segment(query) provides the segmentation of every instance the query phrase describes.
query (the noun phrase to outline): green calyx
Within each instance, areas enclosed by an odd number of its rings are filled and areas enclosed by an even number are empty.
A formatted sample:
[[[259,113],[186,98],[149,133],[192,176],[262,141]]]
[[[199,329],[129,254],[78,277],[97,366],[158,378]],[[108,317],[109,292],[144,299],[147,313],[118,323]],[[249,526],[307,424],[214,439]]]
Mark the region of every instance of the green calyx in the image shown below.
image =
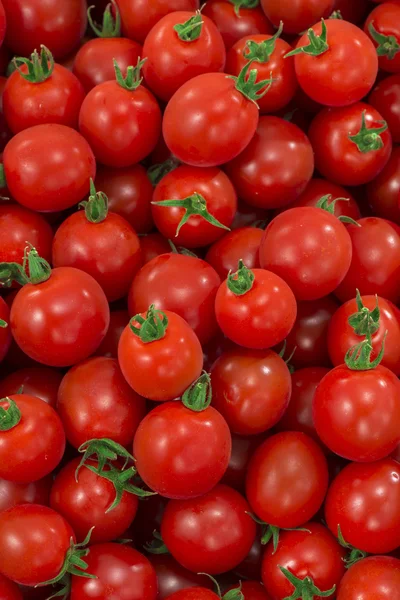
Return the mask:
[[[343,559],[345,564],[347,570],[357,562],[367,557],[368,553],[359,549],[355,548],[346,542],[342,534],[341,529],[339,524],[338,527],[338,540],[341,546],[349,551],[347,557]]]
[[[0,287],[10,287],[14,281],[22,286],[28,283],[37,284],[46,281],[51,276],[51,268],[48,262],[39,256],[36,249],[28,242],[25,243],[29,244],[25,247],[23,261],[22,265],[18,263],[0,263]]]
[[[105,220],[107,216],[108,212],[108,199],[106,195],[102,192],[97,192],[94,183],[92,179],[90,179],[90,193],[89,197],[87,201],[83,201],[79,203],[79,207],[83,207],[85,211],[85,215],[88,221],[92,223],[99,223]]]
[[[8,323],[5,321],[1,319],[0,320],[0,328],[6,328],[8,327]]]
[[[163,179],[163,177],[178,167],[180,163],[179,160],[174,157],[172,157],[161,163],[150,166],[147,171],[147,175],[151,182],[154,187]]]
[[[340,198],[332,199],[332,194],[328,194],[321,197],[317,202],[316,207],[321,209],[335,216],[335,206],[338,201],[350,202],[348,198]],[[362,226],[349,216],[342,215],[336,218],[340,221],[344,223],[355,225],[359,227]]]
[[[357,312],[351,315],[348,319],[348,321],[354,332],[358,336],[367,336],[371,341],[371,336],[379,330],[380,324],[380,310],[377,295],[376,298],[376,306],[372,311],[365,307],[362,300],[359,290],[357,288],[356,295]]]
[[[276,41],[280,36],[283,30],[283,23],[281,20],[279,28],[274,35],[269,39],[258,43],[252,40],[248,40],[246,44],[245,48],[243,52],[243,56],[246,60],[251,61],[262,63],[268,63],[272,54],[275,49]]]
[[[361,153],[367,153],[371,151],[376,151],[383,148],[384,144],[380,135],[388,129],[387,121],[378,121],[382,126],[368,129],[366,123],[366,113],[365,109],[362,113],[361,127],[358,133],[354,135],[349,135],[349,140],[357,145],[358,149]]]
[[[77,481],[79,471],[86,462],[93,457],[96,457],[99,470],[103,470],[107,463],[116,461],[121,458],[124,459],[123,469],[125,469],[130,461],[134,461],[133,457],[124,447],[110,439],[106,438],[95,439],[97,438],[86,441],[77,449],[83,455],[75,473],[75,477]]]
[[[251,513],[248,513],[255,522],[262,527],[261,534],[261,545],[267,545],[272,539],[273,551],[274,555],[278,547],[279,541],[280,531],[302,531],[306,532],[311,533],[308,529],[302,528],[280,528],[266,523]]]
[[[201,376],[186,389],[182,396],[182,402],[185,407],[195,412],[201,412],[210,406],[212,398],[212,389],[210,375],[204,371]]]
[[[10,398],[6,397],[0,400],[1,403],[6,402],[8,403],[8,408],[6,409],[0,405],[0,432],[8,431],[14,428],[20,422],[21,418],[21,413],[16,403]]]
[[[294,367],[290,362],[292,359],[297,349],[297,346],[294,347],[291,353],[288,358],[285,359],[284,356],[286,352],[287,342],[286,338],[283,343],[283,344],[282,348],[278,354],[284,361],[286,364],[288,368],[290,373],[292,374],[296,371]]]
[[[168,549],[164,542],[160,533],[156,529],[153,532],[153,538],[151,542],[145,544],[144,547],[145,551],[151,554],[161,555],[169,553]]]
[[[197,573],[200,575],[205,575],[214,583],[217,595],[221,600],[245,600],[244,596],[241,590],[241,582],[238,587],[234,589],[229,591],[222,596],[222,593],[219,585],[216,579],[207,573]]]
[[[43,45],[41,45],[41,50],[40,54],[35,50],[31,55],[30,59],[23,57],[15,57],[13,61],[15,68],[25,80],[31,83],[41,83],[51,77],[55,65],[53,56],[49,49]],[[21,70],[20,65],[25,65],[27,68],[27,73]]]
[[[310,56],[317,56],[321,55],[326,52],[329,48],[327,41],[327,30],[326,25],[324,20],[322,18],[321,22],[322,26],[322,31],[320,35],[316,35],[313,29],[311,27],[308,31],[309,44],[306,46],[299,47],[286,54],[285,57],[294,56],[300,54],[306,54]]]
[[[234,5],[234,9],[237,16],[240,16],[240,10],[241,8],[250,9],[258,7],[259,5],[260,0],[229,0],[230,3]]]
[[[307,576],[303,579],[297,577],[287,569],[285,567],[279,566],[279,568],[282,573],[295,588],[292,594],[284,599],[287,600],[312,600],[316,597],[322,597],[320,598],[330,597],[336,590],[335,584],[330,590],[322,591],[317,588],[311,578]]]
[[[125,79],[123,76],[120,68],[114,58],[113,61],[116,79],[117,83],[124,89],[128,91],[135,91],[141,84],[143,80],[143,77],[141,77],[141,69],[147,58],[142,59],[141,60],[139,56],[136,66],[127,66],[127,73]]]
[[[208,212],[207,207],[207,200],[200,194],[195,191],[192,195],[180,200],[176,199],[167,200],[152,202],[153,205],[165,207],[180,207],[184,209],[184,213],[177,227],[175,237],[177,237],[183,225],[187,223],[191,216],[201,216],[204,220],[217,227],[230,231],[228,227],[224,225]]]
[[[200,11],[197,11],[195,15],[191,17],[184,23],[175,25],[173,28],[177,34],[180,40],[186,42],[191,42],[195,41],[200,37],[202,30],[203,23],[202,18]]]
[[[253,271],[245,266],[242,259],[240,259],[238,265],[238,270],[234,273],[229,273],[226,281],[228,289],[235,295],[243,295],[252,289],[254,282],[255,276]]]
[[[248,99],[257,105],[257,101],[261,99],[269,90],[274,80],[272,77],[272,71],[269,79],[263,80],[257,83],[258,69],[250,69],[252,62],[248,62],[241,70],[238,76],[227,75],[226,77],[234,81],[236,89]]]
[[[378,45],[376,49],[377,55],[380,57],[386,56],[389,60],[393,60],[397,54],[400,50],[400,45],[397,39],[394,35],[385,35],[378,32],[375,28],[372,21],[368,26],[368,30],[372,38]]]
[[[198,258],[198,256],[194,253],[187,249],[183,247],[178,247],[170,240],[168,240],[168,243],[171,248],[171,252],[175,254],[179,254],[192,257],[194,258]]]
[[[145,318],[140,314],[134,315],[130,321],[130,330],[144,343],[150,343],[162,339],[166,333],[168,325],[168,317],[164,312],[155,308],[155,305],[150,305]],[[138,323],[141,327],[136,327],[133,323]]]
[[[343,18],[342,14],[340,10],[336,10],[332,12],[332,13],[329,17],[329,19],[343,20]]]
[[[103,15],[103,21],[101,26],[94,22],[91,16],[91,12],[94,7],[93,5],[88,8],[87,13],[88,21],[92,30],[99,38],[116,38],[121,37],[121,22],[119,10],[115,0],[113,0],[107,5]],[[113,10],[115,14],[115,18],[113,15]]]

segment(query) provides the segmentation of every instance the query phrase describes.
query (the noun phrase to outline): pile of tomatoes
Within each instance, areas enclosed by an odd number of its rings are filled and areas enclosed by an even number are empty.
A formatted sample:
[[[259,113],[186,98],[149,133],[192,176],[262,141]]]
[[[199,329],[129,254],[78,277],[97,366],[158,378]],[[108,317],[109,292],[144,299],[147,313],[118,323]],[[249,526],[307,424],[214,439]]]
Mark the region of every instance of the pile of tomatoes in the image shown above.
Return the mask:
[[[400,600],[400,105],[400,0],[206,0],[95,0],[0,0],[0,549],[0,600],[317,600]]]

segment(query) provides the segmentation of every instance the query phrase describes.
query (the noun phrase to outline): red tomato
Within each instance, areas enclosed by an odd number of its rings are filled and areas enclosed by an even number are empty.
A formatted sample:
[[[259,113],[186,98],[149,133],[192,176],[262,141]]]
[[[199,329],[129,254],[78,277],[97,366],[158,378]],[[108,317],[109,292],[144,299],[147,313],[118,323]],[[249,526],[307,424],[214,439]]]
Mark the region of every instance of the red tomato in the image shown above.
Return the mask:
[[[24,600],[21,592],[17,585],[7,578],[0,574],[0,600]]]
[[[107,438],[127,447],[132,441],[136,430],[145,413],[145,401],[133,391],[127,384],[115,359],[100,357],[95,357],[81,363],[69,370],[62,380],[59,391],[57,408],[63,423],[68,441],[77,449],[88,440],[98,438]]]
[[[162,600],[169,599],[172,594],[181,590],[188,590],[195,587],[201,586],[205,588],[213,589],[214,585],[208,577],[204,575],[199,575],[189,571],[181,566],[170,555],[158,555],[156,554],[151,556],[151,563],[156,572],[158,585],[158,594],[157,599]]]
[[[168,595],[168,600],[219,600],[221,596],[217,596],[214,592],[203,587],[195,587],[193,588],[189,588],[178,591],[169,596]]]
[[[226,53],[224,43],[220,33],[213,21],[203,14],[185,11],[178,11],[167,14],[156,23],[147,36],[143,48],[143,56],[147,58],[143,68],[143,72],[146,83],[156,96],[166,103],[182,85],[194,77],[204,73],[217,72],[223,71],[225,65]]]
[[[124,309],[125,310],[115,310],[110,312],[110,323],[106,335],[94,355],[110,358],[118,358],[118,344],[123,331],[124,330],[129,319],[128,311]]]
[[[39,366],[35,367],[22,368],[8,375],[0,381],[0,399],[17,393],[22,388],[24,394],[39,398],[54,408],[56,406],[58,390],[62,379],[62,374],[58,371],[54,369]]]
[[[205,259],[217,272],[223,281],[231,272],[236,271],[239,260],[242,259],[246,267],[253,269],[259,267],[259,248],[263,234],[263,230],[257,227],[241,227],[225,234],[224,236],[215,242],[208,250]]]
[[[358,24],[363,20],[365,16],[368,11],[369,7],[367,0],[353,0],[349,3],[348,0],[335,0],[334,4],[334,8],[336,11],[340,11],[342,18],[347,21]]]
[[[240,590],[243,595],[243,600],[270,600],[270,597],[265,590],[264,586],[256,581],[245,581],[240,583]],[[239,584],[229,588],[229,590],[239,590]]]
[[[261,543],[262,530],[262,526],[258,524],[256,537],[248,555],[235,569],[235,574],[241,577],[256,579],[257,581],[261,581],[261,572],[262,558],[265,548]]]
[[[141,237],[140,238],[140,243],[141,249],[143,266],[149,262],[154,258],[162,254],[168,253],[172,250],[166,238],[157,232],[155,233],[150,233]]]
[[[394,147],[389,161],[379,175],[371,182],[367,186],[367,197],[370,206],[376,216],[392,221],[400,226],[400,148]]]
[[[384,71],[392,73],[400,73],[400,4],[395,0],[386,2],[381,6],[376,7],[369,15],[365,23],[364,29],[374,43],[379,60],[379,67]]]
[[[394,142],[399,143],[400,141],[400,75],[392,75],[379,82],[370,95],[368,101],[382,116],[387,123]]]
[[[262,7],[266,15],[275,27],[278,27],[282,20],[284,24],[284,31],[288,33],[299,33],[307,29],[322,18],[329,17],[333,10],[333,0],[293,0],[288,4],[283,3],[278,0],[261,0]]]
[[[332,214],[320,208],[308,207],[300,207],[287,210],[275,217],[267,227],[260,248],[260,263],[263,268],[271,271],[282,278],[290,287],[298,300],[315,300],[326,296],[335,290],[345,277],[350,267],[352,255],[351,238],[345,226]]]
[[[85,139],[77,132],[67,126],[56,124],[46,124],[35,126],[21,132],[14,136],[7,145],[3,153],[4,169],[7,185],[13,198],[21,204],[36,211],[49,212],[54,212],[68,208],[82,200],[89,193],[90,178],[94,179],[96,171],[95,159],[93,153]]]
[[[331,181],[340,185],[361,185],[373,180],[382,170],[390,158],[392,147],[391,136],[386,124],[379,113],[373,107],[360,102],[347,107],[330,109],[324,108],[314,119],[309,130],[309,137],[314,150],[316,167],[320,173]]]
[[[224,172],[217,168],[199,168],[183,165],[170,172],[159,182],[154,191],[152,211],[153,217],[158,230],[166,238],[173,239],[175,244],[190,248],[209,245],[224,235],[224,231],[229,230],[235,214],[237,203],[236,192],[231,182]],[[155,203],[170,201],[174,201],[174,205],[164,204],[153,205]]]
[[[312,176],[314,169],[314,158],[311,145],[306,135],[295,125],[278,117],[270,116],[265,116],[260,118],[256,133],[247,148],[235,159],[227,165],[227,172],[240,198],[252,205],[268,209],[282,207],[295,201],[299,195],[303,192]]]
[[[105,543],[91,546],[88,555],[84,558],[88,565],[87,572],[95,575],[96,579],[89,579],[75,575],[72,577],[71,600],[81,600],[115,598],[122,600],[157,600],[157,580],[155,571],[150,562],[145,556],[128,546],[116,543]]]
[[[270,525],[285,528],[294,528],[302,525],[316,514],[323,502],[328,486],[328,469],[326,460],[320,447],[307,435],[297,432],[284,432],[275,435],[266,440],[255,452],[249,464],[246,486],[246,495],[252,509],[257,516]]]
[[[258,436],[252,435],[242,436],[231,433],[232,443],[232,449],[228,467],[221,481],[221,482],[233,488],[242,493],[245,491],[245,480],[249,461],[254,452],[264,438],[264,436]],[[240,575],[247,569],[242,564],[242,568],[236,568]],[[253,555],[249,557],[249,562],[253,559]],[[251,574],[246,576],[252,576],[252,571]]]
[[[255,523],[249,514],[250,507],[246,501],[239,493],[225,485],[218,485],[214,489],[200,497],[186,500],[172,500],[168,503],[163,517],[161,529],[162,538],[173,556],[178,562],[191,571],[212,574],[218,574],[228,571],[238,565],[247,555],[253,543],[256,532],[256,527]]]
[[[126,327],[120,339],[118,351],[118,358],[121,369],[130,386],[139,394],[146,398],[157,401],[165,401],[172,400],[180,396],[199,376],[201,372],[203,360],[201,345],[196,335],[187,323],[178,315],[170,311],[161,312],[150,308],[148,312],[132,319],[130,324]],[[146,338],[146,333],[153,328],[146,326],[144,333],[137,326],[146,318],[149,325],[157,324],[157,329],[162,328],[162,332],[156,332],[159,337],[153,340]]]
[[[213,393],[212,405],[225,417],[231,430],[235,433],[242,435],[254,435],[266,431],[275,425],[282,417],[288,405],[291,393],[291,380],[289,370],[282,358],[272,350],[249,350],[238,348],[224,353],[216,360],[211,370],[211,377]]]
[[[5,301],[0,296],[0,362],[4,359],[10,347],[12,339],[11,335],[10,320],[10,312],[8,307]]]
[[[1,46],[4,40],[5,35],[6,31],[6,16],[3,4],[2,4],[0,0],[0,46]]]
[[[2,419],[0,429],[0,478],[20,483],[29,483],[41,479],[53,471],[61,461],[65,448],[65,435],[61,420],[53,408],[38,398],[25,394],[16,394],[5,398],[0,401]],[[19,447],[18,453],[14,450]]]
[[[352,546],[368,553],[386,553],[395,550],[400,544],[400,464],[394,460],[388,458],[372,463],[352,463],[346,466],[335,479],[329,489],[325,504],[325,515],[327,524],[332,533],[337,536],[339,527],[345,541]]]
[[[26,483],[17,483],[2,479],[0,481],[0,512],[8,509],[20,504],[38,504],[48,506],[49,502],[50,492],[53,481],[52,474],[42,479],[34,482]],[[0,599],[3,600],[3,599],[0,592]]]
[[[232,229],[235,229],[243,227],[252,226],[252,227],[257,223],[266,224],[269,219],[269,213],[265,210],[261,208],[252,206],[244,202],[239,199],[236,213],[232,225]]]
[[[340,583],[337,594],[337,600],[366,600],[400,600],[400,561],[395,558],[387,556],[372,556],[364,559],[354,564],[347,572]]]

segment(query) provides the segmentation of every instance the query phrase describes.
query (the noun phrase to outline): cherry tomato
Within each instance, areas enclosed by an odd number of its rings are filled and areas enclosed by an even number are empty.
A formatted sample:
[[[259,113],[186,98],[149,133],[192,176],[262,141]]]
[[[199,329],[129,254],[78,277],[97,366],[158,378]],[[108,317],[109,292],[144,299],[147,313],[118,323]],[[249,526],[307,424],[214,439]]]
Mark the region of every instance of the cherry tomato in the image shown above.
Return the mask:
[[[347,571],[340,584],[337,593],[337,600],[357,600],[361,598],[364,600],[400,600],[400,561],[395,558],[387,556],[372,556],[364,559],[356,563]]]
[[[289,4],[282,3],[278,0],[261,0],[262,7],[266,15],[275,27],[278,27],[282,20],[284,24],[284,31],[288,33],[299,33],[307,29],[322,18],[328,18],[333,10],[333,0],[294,0]]]
[[[400,226],[400,148],[394,147],[389,161],[379,175],[371,182],[367,186],[367,197],[370,206],[376,216],[392,221]]]
[[[240,590],[243,595],[243,600],[270,600],[270,597],[265,590],[264,586],[256,581],[245,581],[240,583]],[[228,590],[239,589],[239,584],[229,588]]]
[[[365,23],[364,29],[376,46],[379,59],[379,68],[390,73],[400,73],[400,4],[395,0],[386,2],[381,6],[376,7],[370,13]]]
[[[48,506],[49,504],[50,492],[53,481],[52,475],[49,475],[38,481],[27,483],[16,483],[8,480],[0,479],[0,512],[8,509],[20,504],[38,504]],[[3,599],[0,594],[1,600]]]
[[[62,374],[58,371],[54,369],[38,366],[40,367],[33,367],[23,368],[13,372],[0,381],[0,397],[3,398],[18,393],[21,388],[23,393],[32,396],[39,398],[54,408],[57,402],[57,394],[62,378]]]
[[[140,237],[140,241],[142,257],[143,266],[149,262],[154,258],[162,254],[168,253],[172,250],[166,238],[161,235],[161,234],[157,232],[155,233],[150,233]]]
[[[176,592],[200,586],[206,588],[213,589],[214,586],[211,580],[205,575],[199,575],[189,571],[181,566],[170,555],[158,555],[156,554],[151,557],[151,563],[156,572],[158,585],[158,593],[157,600],[163,600],[168,599]]]
[[[135,544],[137,548],[146,547],[155,541],[154,533],[155,531],[160,532],[162,517],[166,507],[168,500],[159,495],[154,495],[143,498],[139,503],[137,515],[131,527],[132,535],[135,540]]]
[[[10,312],[8,307],[5,301],[0,296],[0,362],[4,359],[10,347],[12,339],[11,335],[10,320]]]
[[[256,450],[249,464],[246,486],[246,495],[252,509],[258,517],[267,523],[276,527],[291,528],[299,527],[315,515],[321,506],[328,487],[328,469],[326,460],[320,447],[308,436],[303,433],[295,432],[283,432],[270,437]]]
[[[311,145],[306,135],[295,125],[278,117],[272,116],[264,116],[260,118],[256,133],[247,148],[235,159],[226,166],[227,172],[240,198],[252,205],[267,209],[285,206],[295,201],[299,195],[303,192],[312,176],[314,169],[314,159]]]
[[[22,594],[20,590],[15,583],[0,574],[0,600],[23,600]]]
[[[261,580],[261,572],[262,558],[265,548],[265,546],[261,544],[261,539],[263,530],[261,525],[258,525],[256,537],[247,557],[235,569],[235,573],[242,578],[250,578],[259,581]]]
[[[265,210],[261,208],[252,206],[244,202],[239,199],[236,213],[231,228],[234,229],[250,226],[254,226],[257,222],[262,226],[268,222],[269,213]]]
[[[117,359],[118,355],[118,346],[121,335],[126,326],[126,324],[129,320],[129,315],[127,310],[115,310],[110,312],[110,323],[106,335],[94,355]]]
[[[400,141],[400,75],[392,75],[379,82],[370,95],[368,101],[382,116],[387,123],[394,142],[399,143]]]
[[[217,272],[223,281],[231,272],[236,271],[239,260],[242,259],[246,267],[253,269],[259,267],[259,248],[263,234],[263,230],[257,227],[241,227],[225,234],[224,236],[215,242],[208,250],[205,259]]]
[[[362,22],[368,11],[369,6],[366,0],[353,0],[349,3],[348,0],[335,0],[334,5],[335,11],[339,11],[343,19],[357,24]]]
[[[242,493],[245,493],[245,480],[249,461],[254,452],[264,438],[264,436],[249,435],[245,436],[234,434],[231,434],[232,442],[232,449],[228,467],[221,481],[221,482],[233,488]],[[242,574],[241,569],[238,574]]]
[[[256,532],[256,527],[255,523],[249,514],[249,505],[239,493],[225,485],[219,485],[199,498],[184,500],[171,500],[167,506],[162,520],[161,533],[163,539],[172,556],[183,566],[191,571],[212,574],[218,574],[228,571],[238,565],[247,555],[253,543]]]
[[[195,587],[193,588],[189,588],[182,590],[177,591],[168,597],[168,600],[218,600],[221,598],[212,591],[207,589],[203,587]]]
[[[6,31],[6,16],[3,4],[2,4],[0,0],[0,47],[3,43]]]

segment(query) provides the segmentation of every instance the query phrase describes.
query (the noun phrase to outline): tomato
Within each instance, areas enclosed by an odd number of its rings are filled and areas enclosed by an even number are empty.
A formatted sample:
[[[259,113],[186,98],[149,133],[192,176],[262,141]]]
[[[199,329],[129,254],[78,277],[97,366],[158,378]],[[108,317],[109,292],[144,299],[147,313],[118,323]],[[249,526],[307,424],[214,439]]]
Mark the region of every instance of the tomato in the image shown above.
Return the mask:
[[[13,198],[21,204],[36,211],[49,212],[54,212],[68,208],[79,202],[88,195],[90,178],[94,179],[96,170],[94,155],[85,139],[77,132],[67,126],[56,124],[46,124],[35,126],[16,134],[7,145],[3,155],[5,175],[8,187]]]
[[[282,20],[284,24],[284,31],[288,33],[299,33],[307,29],[322,18],[329,17],[333,10],[333,0],[294,0],[289,4],[282,3],[277,0],[261,0],[262,7],[266,15],[275,27],[278,27]]]
[[[99,166],[96,176],[95,183],[96,188],[104,192],[108,198],[108,204],[109,210],[122,216],[130,223],[136,232],[141,234],[149,232],[153,227],[153,223],[151,211],[151,203],[153,192],[153,187],[143,166],[138,164],[133,166],[117,169],[103,166]]]
[[[57,0],[47,0],[45,4],[39,0],[2,0],[7,20],[6,43],[13,53],[20,56],[27,56],[43,44],[50,49],[56,59],[64,58],[78,46],[84,34],[87,25],[86,4],[85,0],[71,0],[61,3]]]
[[[133,280],[128,297],[128,308],[131,316],[145,311],[149,305],[153,304],[160,310],[166,309],[174,312],[183,318],[192,328],[203,345],[212,339],[217,332],[217,326],[214,308],[215,299],[220,282],[220,278],[211,266],[201,259],[175,253],[168,253],[154,258],[141,269]]]
[[[226,166],[227,172],[240,198],[252,205],[267,209],[285,206],[295,201],[299,195],[303,192],[312,176],[314,169],[314,159],[311,145],[306,135],[295,125],[278,117],[272,116],[264,116],[260,118],[256,133],[247,148],[235,159]]]
[[[22,388],[24,394],[39,398],[54,408],[56,406],[58,390],[62,379],[62,374],[58,371],[54,369],[38,366],[40,367],[33,367],[23,368],[13,372],[0,381],[0,397],[3,398],[17,393]]]
[[[128,386],[115,359],[103,357],[93,357],[71,368],[64,377],[61,383],[58,395],[58,404],[57,409],[62,420],[68,441],[77,449],[88,440],[98,438],[108,438],[124,446],[130,445],[136,430],[145,413],[145,401]]]
[[[101,600],[107,598],[117,598],[121,600],[157,600],[157,580],[155,571],[148,559],[143,555],[132,548],[118,543],[105,543],[91,546],[88,554],[85,559],[88,565],[87,571],[95,575],[97,579],[89,579],[75,575],[72,577],[71,600]]]
[[[213,574],[219,574],[230,570],[240,563],[247,555],[253,543],[256,532],[256,526],[249,513],[249,505],[239,493],[225,485],[219,485],[199,498],[184,500],[171,500],[167,506],[163,518],[161,528],[162,538],[173,557],[186,568],[192,571]]]
[[[200,375],[203,361],[201,345],[196,335],[187,323],[178,315],[170,311],[157,311],[151,306],[148,312],[133,318],[122,334],[119,344],[118,353],[118,359],[123,375],[133,389],[140,395],[152,400],[161,401],[173,400],[181,395]],[[155,324],[157,331],[153,333],[151,325]],[[149,323],[142,331],[142,322]]]
[[[158,555],[156,554],[151,557],[151,563],[155,570],[157,575],[158,589],[158,594],[157,599],[162,600],[169,598],[176,592],[200,586],[211,589],[214,587],[212,582],[206,575],[199,575],[189,571],[181,566],[170,555]]]
[[[243,595],[243,600],[270,600],[270,597],[265,590],[262,584],[255,581],[245,581],[240,583],[240,590]],[[231,590],[239,588],[239,584],[229,588]]]
[[[106,335],[94,355],[117,359],[118,355],[118,344],[123,331],[129,319],[129,315],[127,310],[115,310],[110,312],[110,323]]]
[[[149,262],[154,258],[162,254],[168,253],[172,250],[166,238],[157,232],[155,233],[150,233],[141,237],[140,242],[142,257],[143,266]]]
[[[353,0],[349,4],[348,0],[335,0],[334,5],[334,10],[339,11],[341,15],[344,20],[349,21],[353,23],[358,23],[362,22],[368,11],[369,6],[366,0]]]
[[[65,449],[65,435],[61,420],[53,408],[38,398],[23,393],[12,395],[1,400],[1,406],[2,420],[0,430],[0,478],[20,483],[29,483],[41,479],[53,471],[61,460]],[[14,451],[18,446],[19,452]]]
[[[378,6],[371,11],[365,23],[364,29],[374,43],[379,60],[379,67],[384,71],[391,73],[400,73],[400,4],[395,0],[386,2],[382,6]]]
[[[304,530],[295,531],[285,531],[281,533],[278,548],[274,551],[273,544],[269,544],[263,558],[262,571],[262,579],[268,593],[277,600],[288,598],[291,593],[295,594],[294,589],[300,590],[302,585],[304,586],[303,595],[308,590],[310,598],[320,598],[317,591],[313,586],[322,592],[333,591],[330,595],[323,597],[334,598],[334,592],[345,573],[344,558],[347,552],[339,544],[332,534],[322,524],[311,522],[304,525]],[[282,571],[283,568],[298,581],[296,587]],[[300,584],[308,577],[310,582],[304,584]]]
[[[217,596],[214,592],[203,587],[195,587],[193,588],[189,588],[182,590],[177,591],[168,597],[168,600],[219,600],[221,596]]]
[[[18,483],[10,481],[4,479],[0,479],[0,512],[8,509],[20,504],[38,504],[48,506],[49,502],[50,492],[53,480],[52,475],[49,475],[38,481],[26,483]]]
[[[290,528],[299,527],[315,515],[321,506],[328,487],[328,469],[326,460],[320,447],[308,436],[303,433],[295,432],[282,432],[269,438],[256,450],[249,464],[246,486],[246,495],[252,509],[257,516],[267,523],[276,527]]]
[[[392,75],[379,82],[372,91],[369,97],[368,101],[382,116],[387,123],[394,142],[400,143],[400,75]]]
[[[0,0],[0,47],[3,43],[6,31],[6,16],[3,4],[2,4]]]
[[[350,267],[352,256],[351,238],[345,226],[332,214],[322,208],[306,207],[300,207],[287,210],[276,216],[266,228],[260,247],[260,263],[263,268],[271,271],[282,278],[290,287],[298,300],[315,300],[326,296],[335,290],[345,277]]]
[[[316,167],[320,173],[331,181],[340,185],[361,185],[373,180],[382,170],[390,158],[392,148],[391,137],[386,124],[379,113],[373,107],[361,102],[347,107],[330,109],[325,107],[314,119],[309,130],[309,137],[314,150]]]
[[[235,489],[241,493],[245,491],[245,480],[249,461],[254,452],[264,438],[264,436],[249,435],[243,436],[232,433],[231,435],[232,441],[232,449],[228,467],[221,481],[221,482]],[[243,573],[240,569],[239,574]],[[254,557],[250,557],[250,560]]]
[[[22,594],[17,585],[2,575],[0,573],[0,600],[23,600]]]
[[[242,259],[246,267],[253,269],[259,267],[259,248],[261,240],[263,236],[263,230],[257,227],[241,227],[225,234],[224,236],[215,242],[208,250],[205,259],[217,272],[223,281],[231,272],[236,271],[239,260]]]
[[[132,534],[135,540],[135,544],[136,548],[147,547],[156,541],[154,534],[155,531],[159,532],[161,525],[162,517],[166,506],[169,500],[159,495],[154,495],[143,498],[139,505],[137,515],[129,530]]]
[[[357,600],[361,598],[364,600],[400,600],[400,561],[395,558],[387,556],[372,556],[364,559],[354,564],[347,572],[343,578],[338,589],[337,600]]]
[[[4,359],[10,347],[12,339],[11,335],[11,331],[9,322],[10,312],[8,307],[5,301],[0,296],[0,362]]]
[[[229,230],[235,214],[237,203],[236,192],[231,182],[224,172],[217,168],[199,168],[183,165],[170,172],[159,182],[154,191],[152,211],[154,221],[159,232],[169,239],[173,239],[175,244],[190,248],[209,245],[224,235],[224,231]],[[166,204],[153,204],[168,201],[173,201],[174,205]]]
[[[265,225],[268,221],[269,213],[265,210],[261,208],[252,206],[238,199],[238,204],[236,213],[231,228],[234,229],[250,226],[254,227],[256,223],[260,224],[260,227]]]
[[[342,302],[354,298],[356,289],[359,289],[361,295],[376,294],[395,303],[400,300],[400,284],[399,280],[400,266],[400,231],[394,223],[375,217],[368,217],[358,220],[360,227],[353,225],[348,226],[348,231],[351,237],[353,250],[351,264],[347,274],[335,293]]]
[[[368,184],[366,189],[368,201],[371,208],[376,216],[392,221],[400,226],[400,204],[399,200],[400,196],[400,148],[394,147],[389,161],[379,175],[373,181]]]
[[[220,33],[213,21],[203,14],[185,11],[177,11],[166,15],[156,23],[147,36],[143,48],[143,54],[147,59],[143,68],[143,72],[146,83],[156,96],[166,103],[182,85],[194,77],[204,73],[223,71],[225,65],[226,53],[224,43]]]
[[[291,380],[289,370],[281,357],[271,350],[249,350],[238,348],[222,353],[211,368],[211,377],[213,392],[212,404],[225,417],[231,430],[240,435],[254,435],[266,431],[275,425],[282,417],[288,405],[291,393]]]

